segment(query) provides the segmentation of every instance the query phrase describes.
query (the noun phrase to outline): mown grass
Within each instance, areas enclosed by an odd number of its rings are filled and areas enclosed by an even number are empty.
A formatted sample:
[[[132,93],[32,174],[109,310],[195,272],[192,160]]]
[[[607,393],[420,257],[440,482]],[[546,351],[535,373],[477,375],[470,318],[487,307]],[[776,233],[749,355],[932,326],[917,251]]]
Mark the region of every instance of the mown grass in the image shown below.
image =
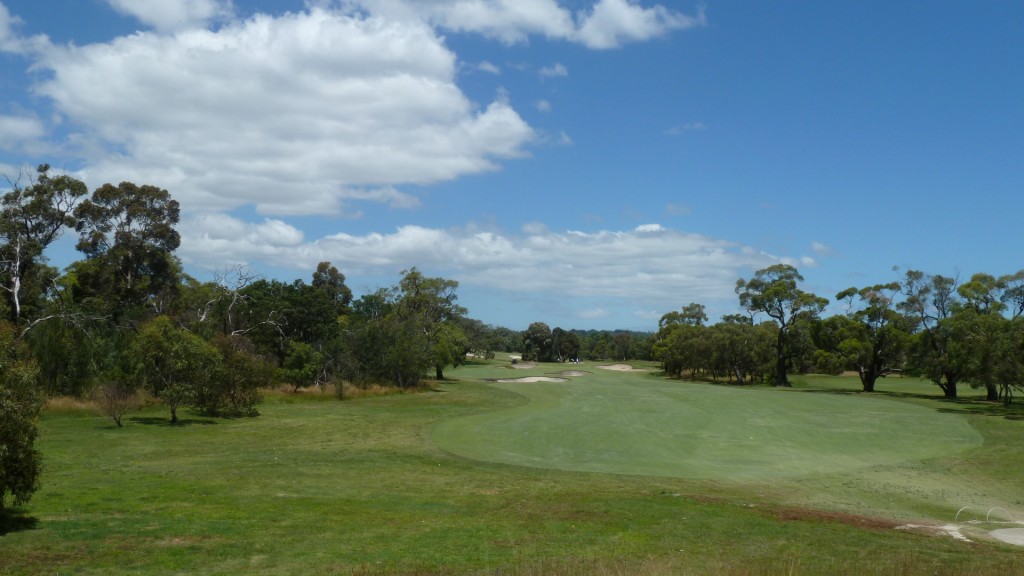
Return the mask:
[[[883,500],[900,491],[877,480],[848,475],[849,487],[824,474],[766,484],[735,484],[696,479],[564,471],[485,462],[457,456],[438,447],[431,437],[436,426],[454,419],[522,406],[524,396],[476,380],[529,373],[493,364],[461,367],[432,391],[338,401],[329,394],[269,394],[258,419],[222,420],[186,414],[181,426],[168,426],[166,412],[156,406],[128,415],[124,429],[91,412],[71,406],[44,414],[39,445],[46,462],[43,487],[21,514],[0,516],[0,574],[946,574],[951,575],[1024,574],[1021,549],[982,541],[970,543],[899,529],[886,517],[853,514],[844,501]],[[924,477],[1002,487],[1024,469],[1021,454],[1002,444],[1019,442],[1022,422],[972,411],[953,404],[982,435],[985,444],[966,453],[913,464]],[[794,392],[798,394],[831,388],[811,383]],[[930,514],[917,500],[904,508]],[[926,398],[896,399],[900,402],[929,403]],[[893,466],[893,487],[901,470]]]

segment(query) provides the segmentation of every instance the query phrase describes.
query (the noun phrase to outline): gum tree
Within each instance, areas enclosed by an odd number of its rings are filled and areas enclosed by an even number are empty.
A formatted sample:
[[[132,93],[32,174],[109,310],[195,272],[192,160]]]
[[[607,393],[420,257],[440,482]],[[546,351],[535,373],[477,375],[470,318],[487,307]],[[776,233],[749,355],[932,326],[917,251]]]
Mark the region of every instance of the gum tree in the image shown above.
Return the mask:
[[[44,252],[48,246],[58,239],[66,228],[75,226],[76,220],[72,213],[79,199],[87,193],[87,188],[81,181],[66,175],[51,176],[49,165],[43,164],[37,167],[37,174],[27,186],[21,186],[20,179],[11,183],[11,189],[0,200],[0,278],[9,303],[10,320],[17,325],[22,318],[26,297],[26,289],[32,284],[36,294],[41,293],[44,289],[45,278],[39,278],[40,273],[46,273]]]
[[[902,366],[905,351],[910,337],[905,317],[896,310],[894,297],[899,293],[900,285],[896,282],[859,288],[850,287],[836,295],[837,300],[848,302],[847,322],[840,323],[838,352],[846,363],[855,366],[865,392],[873,392],[878,379],[886,376]]]
[[[774,386],[790,386],[788,379],[788,349],[787,340],[794,325],[802,317],[817,317],[828,303],[826,299],[800,289],[797,284],[804,280],[795,267],[785,264],[776,264],[764,269],[758,270],[750,280],[741,279],[737,281],[735,290],[739,297],[740,305],[752,314],[764,313],[774,320],[779,327],[775,345],[775,361]]]

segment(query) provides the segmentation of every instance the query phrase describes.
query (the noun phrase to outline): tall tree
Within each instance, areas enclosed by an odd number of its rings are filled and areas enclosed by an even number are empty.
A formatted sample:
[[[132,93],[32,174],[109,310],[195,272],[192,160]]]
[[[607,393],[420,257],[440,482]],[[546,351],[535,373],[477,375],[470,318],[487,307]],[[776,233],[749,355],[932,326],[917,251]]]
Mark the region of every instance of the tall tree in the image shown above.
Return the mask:
[[[73,227],[76,222],[73,212],[79,199],[87,193],[87,188],[81,181],[67,175],[50,176],[50,165],[43,164],[37,167],[37,176],[30,180],[28,186],[22,186],[19,179],[10,183],[13,188],[0,199],[0,278],[9,303],[10,320],[17,325],[21,320],[26,297],[26,284],[31,285],[36,295],[43,293],[48,278],[38,278],[37,273],[46,271],[44,253],[47,247],[60,237],[65,228]]]
[[[123,182],[117,186],[106,184],[95,190],[91,196],[75,208],[76,229],[81,236],[76,248],[86,255],[87,263],[79,272],[79,282],[86,295],[95,297],[108,305],[107,311],[117,320],[125,313],[143,305],[151,305],[158,313],[163,312],[164,300],[159,296],[177,287],[180,276],[180,266],[172,256],[180,244],[180,234],[174,229],[179,220],[180,207],[167,191],[151,185],[139,186],[130,182]]]
[[[778,264],[757,271],[750,280],[741,279],[737,281],[735,290],[739,297],[740,304],[751,313],[765,313],[777,323],[779,327],[775,348],[776,356],[774,378],[774,386],[789,386],[787,365],[788,361],[787,340],[796,321],[803,315],[817,316],[828,305],[828,300],[802,290],[796,284],[804,280],[795,267],[786,264]]]
[[[552,332],[549,326],[543,322],[532,322],[523,335],[523,360],[544,361],[548,361],[551,359],[553,339]]]
[[[901,283],[901,291],[904,297],[897,307],[911,318],[918,331],[913,344],[912,361],[917,369],[940,388],[946,398],[956,398],[958,394],[958,385],[965,372],[962,355],[953,353],[954,339],[953,325],[950,321],[959,304],[956,279],[939,275],[928,275],[918,270],[907,270]]]
[[[877,380],[902,367],[905,351],[910,339],[906,318],[896,310],[895,296],[899,293],[900,283],[895,282],[856,289],[852,287],[837,294],[835,299],[848,301],[847,317],[853,323],[843,324],[838,332],[840,336],[837,350],[846,362],[856,366],[864,392],[873,392]]]

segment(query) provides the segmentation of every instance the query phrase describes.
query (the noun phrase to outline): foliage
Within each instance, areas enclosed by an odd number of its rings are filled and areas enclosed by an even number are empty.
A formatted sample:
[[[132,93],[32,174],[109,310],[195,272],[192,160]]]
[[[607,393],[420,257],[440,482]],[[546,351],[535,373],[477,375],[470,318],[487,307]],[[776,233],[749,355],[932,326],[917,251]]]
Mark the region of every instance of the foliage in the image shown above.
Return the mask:
[[[37,368],[33,360],[27,357],[27,349],[16,340],[14,327],[5,321],[0,321],[0,509],[4,508],[6,499],[10,496],[15,506],[23,505],[38,488],[41,469],[41,455],[35,447],[37,435],[37,420],[44,398],[36,386]]]
[[[545,322],[532,322],[523,335],[523,360],[546,362],[552,360],[553,342],[551,329]]]
[[[106,184],[95,190],[90,198],[80,203],[74,210],[79,241],[75,247],[87,257],[77,269],[80,299],[87,299],[117,321],[134,312],[141,306],[148,306],[160,313],[167,311],[168,300],[177,288],[181,274],[180,265],[171,255],[180,243],[180,236],[174,227],[178,222],[180,210],[178,202],[172,199],[167,191],[151,185],[139,186],[130,182],[123,182],[117,186]]]
[[[195,334],[175,326],[167,316],[160,316],[143,325],[133,345],[132,355],[138,361],[137,372],[150,393],[161,400],[170,410],[172,423],[178,423],[177,411],[181,406],[194,405],[203,397],[202,392],[214,376],[223,359],[216,348]]]
[[[76,222],[73,212],[78,199],[87,193],[87,189],[81,181],[66,175],[51,176],[49,165],[43,164],[37,167],[37,176],[24,188],[19,181],[12,182],[12,188],[0,200],[0,286],[6,292],[11,321],[19,325],[26,305],[39,305],[38,301],[56,275],[52,269],[44,266],[46,260],[44,252],[49,245],[59,238],[65,228],[74,226]]]
[[[822,298],[798,288],[797,283],[804,280],[795,267],[785,264],[776,264],[764,269],[758,270],[750,280],[741,279],[737,281],[735,290],[739,297],[740,305],[752,314],[764,313],[778,323],[779,327],[776,343],[776,359],[774,377],[774,386],[788,386],[788,365],[794,345],[789,340],[792,329],[801,318],[810,319],[816,318],[828,303],[827,299]]]
[[[903,366],[910,339],[910,322],[896,309],[895,298],[900,288],[899,283],[869,286],[859,289],[851,287],[836,295],[836,300],[845,300],[849,303],[847,316],[836,316],[825,321],[831,326],[838,341],[834,347],[845,365],[853,367],[857,372],[865,392],[874,392],[877,379],[888,375]]]
[[[244,336],[216,335],[211,342],[220,353],[221,361],[214,374],[198,391],[195,405],[205,414],[224,417],[257,416],[259,412],[256,407],[262,399],[258,390],[271,382],[271,370],[268,361],[257,353],[252,343]]]

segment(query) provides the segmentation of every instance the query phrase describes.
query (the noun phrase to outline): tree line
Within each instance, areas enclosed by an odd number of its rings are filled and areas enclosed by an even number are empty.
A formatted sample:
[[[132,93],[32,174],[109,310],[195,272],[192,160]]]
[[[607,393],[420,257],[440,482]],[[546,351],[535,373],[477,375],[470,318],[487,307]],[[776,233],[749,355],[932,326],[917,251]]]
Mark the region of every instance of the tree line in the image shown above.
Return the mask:
[[[173,423],[184,406],[213,417],[257,416],[261,388],[279,383],[298,388],[332,385],[340,396],[348,386],[386,385],[409,389],[475,357],[492,358],[497,351],[522,353],[524,360],[562,362],[573,360],[658,360],[669,376],[786,386],[791,372],[856,370],[866,391],[873,391],[878,379],[896,371],[918,374],[933,381],[952,399],[961,384],[986,388],[988,399],[1009,401],[1024,383],[1024,271],[999,278],[978,273],[966,281],[911,270],[890,284],[848,289],[835,296],[847,311],[823,319],[826,299],[799,289],[803,278],[792,266],[775,265],[737,282],[736,292],[745,314],[728,315],[710,326],[702,304],[691,304],[662,316],[657,333],[567,330],[537,321],[521,332],[472,320],[458,303],[457,281],[426,276],[415,268],[403,271],[397,284],[355,298],[342,273],[329,262],[319,262],[308,281],[266,280],[244,266],[226,266],[209,282],[188,276],[176,255],[180,207],[165,189],[128,182],[102,185],[90,193],[83,182],[43,165],[14,179],[0,201],[0,407],[0,509],[9,496],[17,506],[38,486],[39,455],[34,448],[36,421],[46,396],[91,397],[118,426],[140,390],[164,404]],[[48,263],[47,250],[65,232],[74,230],[81,258],[60,271]]]
[[[925,377],[941,389],[945,398],[956,398],[961,384],[986,390],[986,400],[1012,402],[1013,392],[1024,389],[1024,270],[999,277],[977,272],[967,280],[910,270],[889,283],[847,288],[834,296],[845,311],[826,317],[821,316],[830,300],[800,289],[803,276],[792,266],[779,264],[757,271],[751,278],[738,280],[735,289],[741,306],[748,314],[730,315],[710,326],[702,305],[694,303],[662,316],[652,349],[669,376],[731,381],[738,383],[761,382],[788,387],[790,373],[814,372],[836,374],[849,370],[858,373],[863,391],[874,392],[878,380],[896,372]]]
[[[284,383],[296,388],[333,384],[340,396],[348,386],[380,384],[405,388],[418,386],[429,373],[442,380],[445,368],[463,363],[470,351],[486,357],[495,349],[520,346],[522,337],[510,330],[492,328],[466,316],[466,310],[457,303],[457,281],[426,276],[415,268],[404,271],[398,284],[354,298],[343,274],[329,262],[319,262],[309,281],[266,280],[243,266],[227,266],[207,282],[188,276],[175,253],[180,244],[178,202],[163,188],[126,182],[102,185],[90,193],[82,181],[53,171],[45,164],[14,179],[0,201],[0,387],[0,509],[9,496],[17,506],[35,490],[40,458],[34,449],[35,423],[46,396],[68,395],[93,398],[118,427],[140,389],[165,405],[172,423],[179,422],[179,409],[189,407],[209,416],[240,417],[257,415],[261,387]],[[66,231],[77,232],[80,258],[61,271],[48,264],[47,249]]]

